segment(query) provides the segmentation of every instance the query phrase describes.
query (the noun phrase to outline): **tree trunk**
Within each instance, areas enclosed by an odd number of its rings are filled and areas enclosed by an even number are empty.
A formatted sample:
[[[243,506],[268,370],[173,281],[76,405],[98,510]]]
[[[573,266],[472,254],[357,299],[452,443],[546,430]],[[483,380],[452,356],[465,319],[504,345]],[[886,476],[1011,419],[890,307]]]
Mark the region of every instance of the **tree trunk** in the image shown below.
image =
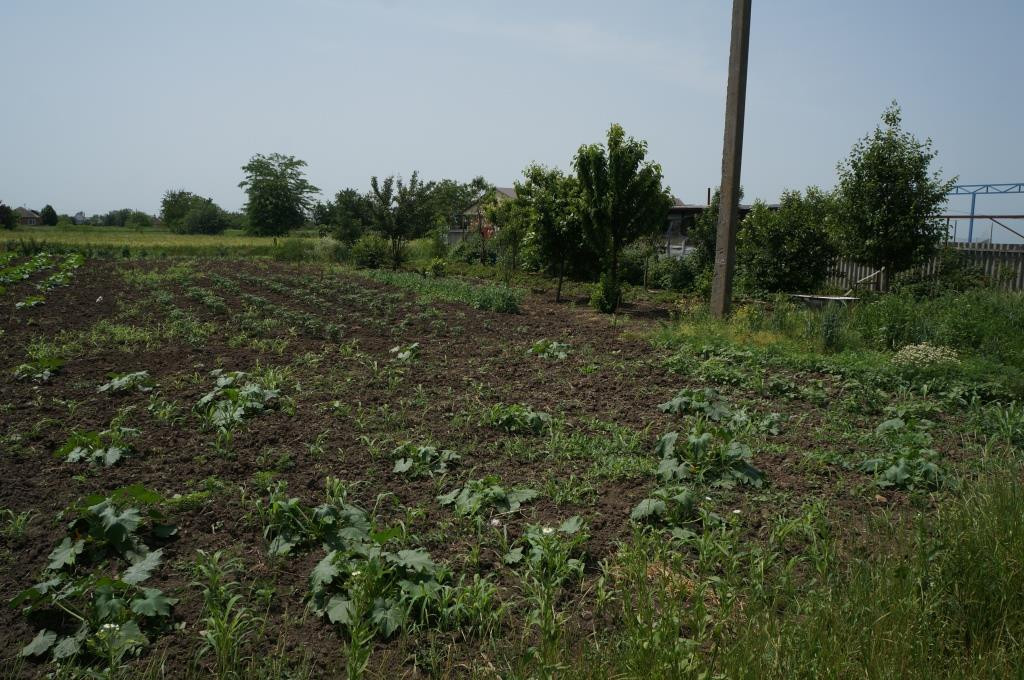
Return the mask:
[[[565,258],[564,256],[560,259],[559,263],[558,282],[556,292],[556,303],[561,301],[561,294],[563,282],[565,265]]]
[[[614,287],[615,297],[612,312],[614,313],[617,309],[619,305],[621,296],[618,281],[618,250],[613,242],[612,253],[612,259],[611,264],[610,279]]]

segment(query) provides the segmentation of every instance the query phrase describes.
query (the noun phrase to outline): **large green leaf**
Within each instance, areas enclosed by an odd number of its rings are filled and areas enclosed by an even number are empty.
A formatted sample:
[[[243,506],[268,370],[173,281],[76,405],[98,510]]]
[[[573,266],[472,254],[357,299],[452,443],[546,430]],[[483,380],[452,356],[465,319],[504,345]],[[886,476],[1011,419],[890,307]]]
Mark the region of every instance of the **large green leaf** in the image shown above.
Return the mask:
[[[630,514],[631,519],[635,521],[640,521],[654,517],[658,517],[662,516],[666,513],[667,509],[665,502],[659,499],[651,498],[647,498],[640,501]]]
[[[57,638],[57,633],[49,630],[44,629],[40,631],[32,641],[21,650],[21,656],[32,656],[41,655],[47,652],[54,644]]]
[[[532,500],[539,496],[539,492],[532,489],[522,488],[524,489],[516,489],[508,493],[507,500],[509,506],[509,510],[517,510],[521,505],[521,504]]]
[[[574,515],[563,522],[558,528],[560,532],[568,534],[574,534],[582,528],[583,524],[582,518],[578,515]]]
[[[371,615],[371,619],[386,637],[390,636],[404,625],[407,614],[406,609],[398,602],[389,599],[387,600],[378,600]]]
[[[162,549],[148,552],[141,560],[136,562],[126,569],[121,576],[121,580],[129,584],[135,585],[147,580],[161,563],[162,559]]]
[[[61,639],[53,649],[53,655],[55,659],[60,660],[75,656],[81,650],[81,642],[72,636],[68,636]]]
[[[148,617],[157,616],[168,616],[170,613],[170,608],[178,602],[178,598],[170,598],[165,596],[161,590],[153,588],[144,588],[142,596],[134,598],[131,602],[131,610],[137,614]]]
[[[124,449],[114,446],[112,446],[102,450],[102,459],[105,467],[113,466],[123,456]]]
[[[329,600],[326,610],[327,617],[333,623],[338,623],[346,626],[351,625],[354,612],[354,605],[350,600],[342,596],[334,596]]]
[[[330,551],[313,569],[310,576],[311,587],[314,592],[318,592],[325,585],[331,583],[336,576],[340,573],[337,567],[334,563],[335,556],[337,555],[336,551]]]
[[[50,561],[47,568],[51,570],[59,570],[75,563],[77,556],[81,554],[84,548],[85,540],[72,541],[70,537],[65,537],[61,543],[49,554]]]
[[[404,567],[409,568],[417,572],[425,572],[430,573],[436,570],[436,566],[427,551],[422,549],[417,549],[413,550],[401,550],[394,556],[390,558],[394,563]]]
[[[655,454],[660,456],[662,458],[670,458],[674,456],[675,447],[678,437],[678,432],[668,432],[660,438],[655,448]]]

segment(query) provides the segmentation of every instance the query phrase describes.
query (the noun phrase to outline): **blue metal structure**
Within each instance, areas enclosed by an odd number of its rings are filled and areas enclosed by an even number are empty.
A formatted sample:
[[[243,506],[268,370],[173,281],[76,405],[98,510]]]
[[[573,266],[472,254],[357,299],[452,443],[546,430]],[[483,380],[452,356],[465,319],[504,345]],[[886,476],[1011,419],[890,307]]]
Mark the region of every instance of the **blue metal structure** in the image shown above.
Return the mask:
[[[960,185],[955,185],[949,193],[948,196],[961,195],[971,195],[971,202],[969,229],[967,242],[972,242],[973,234],[976,201],[978,194],[1011,194],[1024,193],[1024,182],[1020,183],[988,184]]]

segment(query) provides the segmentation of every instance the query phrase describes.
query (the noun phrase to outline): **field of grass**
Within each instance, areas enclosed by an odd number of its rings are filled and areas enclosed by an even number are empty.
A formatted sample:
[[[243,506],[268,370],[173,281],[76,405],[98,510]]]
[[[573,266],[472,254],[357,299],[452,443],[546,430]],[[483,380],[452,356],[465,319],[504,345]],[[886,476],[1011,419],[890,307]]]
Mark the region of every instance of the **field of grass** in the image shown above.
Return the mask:
[[[1024,666],[1024,494],[1021,490],[1024,429],[1019,354],[997,342],[1013,330],[1021,296],[983,293],[942,303],[887,299],[820,313],[777,301],[744,307],[728,323],[711,320],[700,305],[644,299],[612,319],[575,303],[554,304],[547,280],[522,276],[511,286],[413,273],[357,272],[334,264],[226,256],[141,259],[140,242],[123,233],[131,257],[92,259],[76,254],[0,252],[0,476],[0,599],[0,672],[4,677],[223,678],[417,677],[544,678],[909,678],[1016,677]],[[964,300],[976,314],[964,321]]]
[[[161,228],[104,227],[79,225],[67,228],[47,227],[21,227],[13,232],[0,232],[0,239],[7,250],[24,249],[73,250],[95,256],[112,257],[138,257],[174,255],[204,256],[249,256],[272,255],[278,246],[278,239],[250,236],[240,231],[232,230],[216,235],[175,234]]]

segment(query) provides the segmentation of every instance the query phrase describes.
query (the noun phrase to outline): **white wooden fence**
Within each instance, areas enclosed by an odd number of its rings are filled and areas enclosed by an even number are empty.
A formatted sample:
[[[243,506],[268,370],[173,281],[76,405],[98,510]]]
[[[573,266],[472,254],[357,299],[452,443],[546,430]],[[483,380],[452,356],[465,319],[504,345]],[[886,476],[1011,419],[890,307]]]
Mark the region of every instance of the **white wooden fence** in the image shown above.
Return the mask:
[[[980,267],[986,276],[996,285],[1004,289],[1017,291],[1024,290],[1024,244],[1002,244],[957,242],[948,244],[974,264]],[[874,268],[849,261],[841,258],[836,264],[836,268],[827,281],[830,286],[846,289],[853,288],[856,282],[874,273]],[[936,272],[938,260],[936,257],[922,266],[925,273],[930,274]],[[877,286],[878,276],[870,285]]]

